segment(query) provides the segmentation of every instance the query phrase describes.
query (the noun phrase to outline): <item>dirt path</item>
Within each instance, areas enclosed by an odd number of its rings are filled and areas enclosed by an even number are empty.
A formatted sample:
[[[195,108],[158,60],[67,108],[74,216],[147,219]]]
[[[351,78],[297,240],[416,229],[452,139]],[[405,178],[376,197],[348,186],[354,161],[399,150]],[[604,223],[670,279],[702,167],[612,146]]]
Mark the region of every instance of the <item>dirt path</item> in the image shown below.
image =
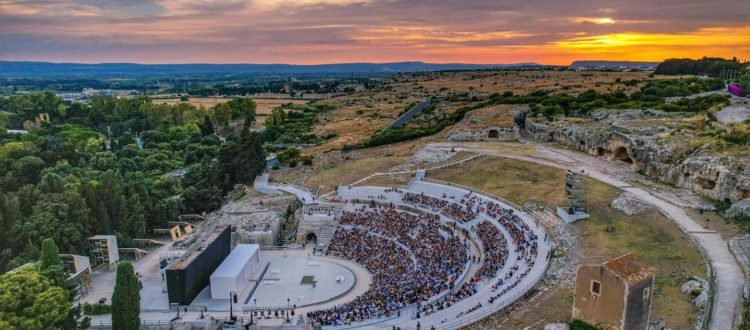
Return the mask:
[[[694,206],[695,202],[670,193],[666,187],[657,191],[647,190],[633,184],[635,175],[622,164],[607,161],[577,151],[557,149],[541,144],[527,144],[522,147],[516,143],[430,143],[431,147],[451,148],[482,153],[490,155],[526,161],[548,166],[577,171],[583,171],[592,178],[632,193],[653,204],[672,220],[695,241],[711,265],[716,283],[716,287],[713,293],[714,302],[710,324],[710,329],[722,330],[736,328],[735,320],[742,302],[742,294],[744,283],[744,274],[729,250],[727,243],[718,232],[704,228],[698,219],[691,218],[685,211],[686,207]]]

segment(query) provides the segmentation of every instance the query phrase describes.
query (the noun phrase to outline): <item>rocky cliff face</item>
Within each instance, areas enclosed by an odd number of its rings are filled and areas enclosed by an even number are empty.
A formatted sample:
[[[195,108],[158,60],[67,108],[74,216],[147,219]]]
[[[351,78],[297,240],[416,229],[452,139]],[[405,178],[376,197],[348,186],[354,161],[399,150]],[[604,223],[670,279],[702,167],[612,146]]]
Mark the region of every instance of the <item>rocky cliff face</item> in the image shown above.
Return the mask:
[[[675,126],[669,124],[671,120],[677,121],[679,117],[661,111],[647,110],[598,111],[585,119],[563,119],[547,125],[549,131],[541,135],[538,128],[541,124],[541,120],[526,120],[525,134],[536,139],[551,139],[557,142],[569,145],[606,159],[623,161],[631,164],[631,168],[660,181],[690,190],[716,200],[736,202],[750,197],[750,159],[746,157],[716,156],[695,147],[689,141],[664,137],[675,131]]]

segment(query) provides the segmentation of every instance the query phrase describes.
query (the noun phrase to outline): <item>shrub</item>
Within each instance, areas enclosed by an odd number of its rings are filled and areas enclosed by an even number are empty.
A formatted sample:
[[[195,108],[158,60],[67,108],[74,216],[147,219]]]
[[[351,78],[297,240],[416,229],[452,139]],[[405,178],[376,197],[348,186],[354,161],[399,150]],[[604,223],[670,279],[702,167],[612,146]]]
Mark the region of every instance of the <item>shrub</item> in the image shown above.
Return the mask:
[[[600,326],[598,326],[592,325],[584,321],[576,319],[572,319],[574,320],[569,321],[569,329],[572,330],[599,330],[604,328]]]
[[[282,151],[277,154],[277,157],[280,162],[287,163],[299,157],[301,153],[299,149],[292,147],[290,147]]]
[[[111,305],[105,304],[95,303],[97,304],[92,304],[85,302],[82,306],[82,310],[85,315],[101,315],[108,314],[112,313],[112,309]]]

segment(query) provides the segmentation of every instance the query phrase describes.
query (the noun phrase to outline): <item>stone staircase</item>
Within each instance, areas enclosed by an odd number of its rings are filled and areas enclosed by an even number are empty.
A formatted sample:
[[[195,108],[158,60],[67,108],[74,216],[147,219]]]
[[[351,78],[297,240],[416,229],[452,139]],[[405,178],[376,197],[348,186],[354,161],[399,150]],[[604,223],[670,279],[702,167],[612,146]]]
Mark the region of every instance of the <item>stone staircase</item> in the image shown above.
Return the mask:
[[[319,232],[318,241],[318,245],[328,245],[332,239],[335,232],[336,227],[336,223],[334,222],[330,222],[332,223],[326,223],[322,225],[320,230]]]
[[[318,214],[310,215],[304,214],[297,231],[298,243],[302,243],[306,242],[306,236],[310,233],[315,233],[317,240],[317,244],[323,246],[327,245],[333,237],[337,224],[334,217],[325,215]]]

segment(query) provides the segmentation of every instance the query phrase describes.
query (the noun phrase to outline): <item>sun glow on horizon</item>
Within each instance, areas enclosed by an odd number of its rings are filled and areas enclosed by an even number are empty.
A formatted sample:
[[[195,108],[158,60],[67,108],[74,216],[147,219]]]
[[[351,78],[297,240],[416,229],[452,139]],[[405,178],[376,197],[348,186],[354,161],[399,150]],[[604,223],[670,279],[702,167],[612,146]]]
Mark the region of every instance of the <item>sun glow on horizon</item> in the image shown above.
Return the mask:
[[[601,18],[576,18],[575,21],[579,23],[591,23],[599,25],[609,25],[617,23],[617,21],[609,17],[605,17]]]

